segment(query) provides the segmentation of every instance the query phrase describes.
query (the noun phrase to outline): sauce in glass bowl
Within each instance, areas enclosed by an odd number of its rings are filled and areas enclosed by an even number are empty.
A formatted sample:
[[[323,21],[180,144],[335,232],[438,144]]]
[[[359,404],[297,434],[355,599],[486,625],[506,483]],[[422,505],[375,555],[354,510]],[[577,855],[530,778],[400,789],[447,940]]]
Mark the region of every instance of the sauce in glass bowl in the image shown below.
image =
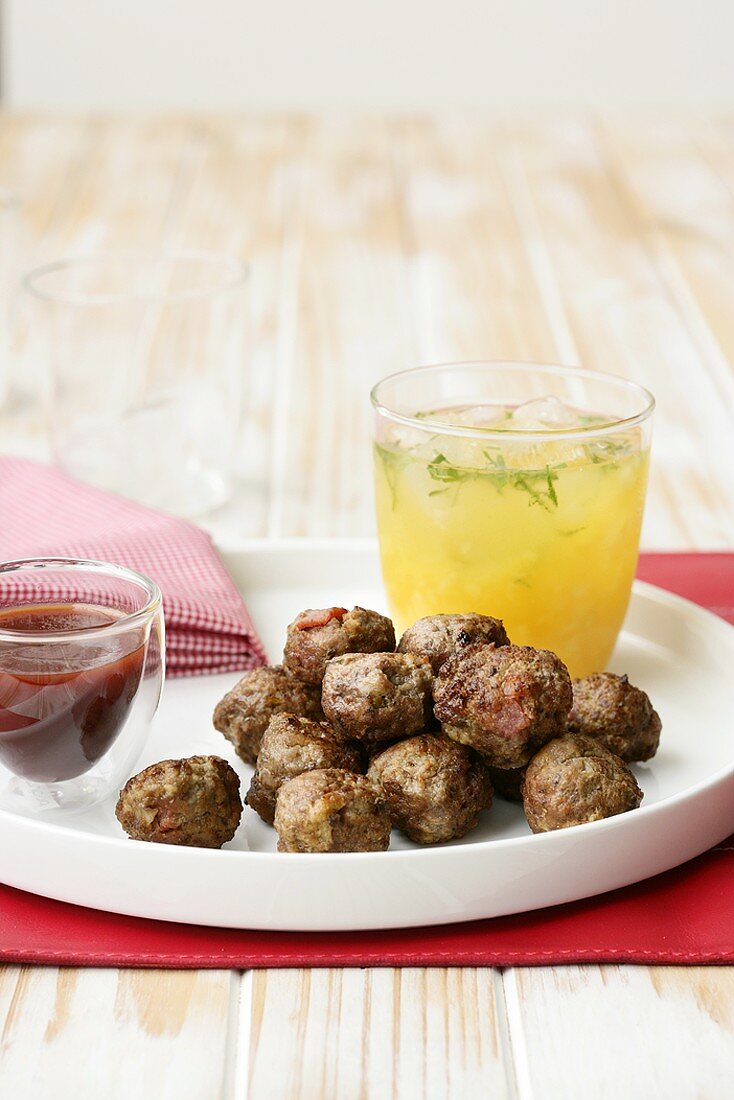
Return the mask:
[[[0,611],[0,631],[18,632],[18,643],[15,651],[5,648],[0,665],[0,761],[16,775],[36,782],[58,782],[85,774],[109,751],[125,724],[143,674],[146,648],[142,636],[130,651],[121,653],[119,640],[101,639],[94,642],[68,640],[54,648],[53,636],[109,625],[121,619],[122,613],[114,609],[81,604],[50,604],[22,606]],[[50,636],[41,659],[35,649],[23,646],[22,633]]]

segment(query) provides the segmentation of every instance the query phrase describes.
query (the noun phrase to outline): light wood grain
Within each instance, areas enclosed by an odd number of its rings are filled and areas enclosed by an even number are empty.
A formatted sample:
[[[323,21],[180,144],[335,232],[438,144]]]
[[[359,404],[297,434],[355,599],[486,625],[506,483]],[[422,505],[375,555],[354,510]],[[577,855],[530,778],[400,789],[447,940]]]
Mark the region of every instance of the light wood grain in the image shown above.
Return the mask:
[[[559,311],[558,327],[563,335],[566,356],[593,368],[611,370],[649,386],[658,400],[649,502],[644,537],[648,545],[702,547],[734,541],[734,514],[728,473],[731,408],[722,402],[716,376],[672,294],[668,277],[645,231],[641,210],[631,202],[623,181],[614,171],[610,152],[592,126],[572,120],[543,128],[516,127],[510,144],[516,194],[522,196],[525,184],[526,200],[540,244],[546,254],[551,306]]]
[[[733,968],[595,967],[515,970],[504,977],[518,1077],[519,1100],[586,1100],[590,1097],[636,1100],[665,1097],[669,1100],[721,1100],[734,1091],[734,972]]]
[[[0,971],[0,1094],[20,1100],[34,1100],[53,1096],[92,1100],[102,1097],[155,1097],[161,1100],[201,1100],[221,1096],[226,1081],[228,1028],[231,978],[229,972],[199,971],[89,970],[3,967]]]
[[[505,1042],[501,980],[493,971],[468,968],[460,970],[430,969],[315,970],[255,972],[253,986],[249,1089],[250,1100],[277,1096],[289,1100],[305,1100],[397,1097],[401,1100],[437,1100],[486,1095],[500,1099],[511,1096],[512,1071]]]
[[[651,548],[724,547],[734,540],[734,438],[729,427],[734,381],[730,300],[734,282],[734,145],[728,119],[551,119],[512,122],[454,117],[399,120],[238,116],[50,120],[6,117],[0,126],[0,153],[6,181],[25,197],[25,263],[97,249],[194,247],[231,250],[252,261],[253,348],[241,442],[239,491],[231,507],[211,522],[228,545],[251,535],[351,536],[373,531],[369,460],[369,388],[382,374],[422,362],[461,358],[559,359],[626,374],[651,386],[658,399],[652,480],[643,540]],[[17,448],[23,444],[10,424],[3,434]]]

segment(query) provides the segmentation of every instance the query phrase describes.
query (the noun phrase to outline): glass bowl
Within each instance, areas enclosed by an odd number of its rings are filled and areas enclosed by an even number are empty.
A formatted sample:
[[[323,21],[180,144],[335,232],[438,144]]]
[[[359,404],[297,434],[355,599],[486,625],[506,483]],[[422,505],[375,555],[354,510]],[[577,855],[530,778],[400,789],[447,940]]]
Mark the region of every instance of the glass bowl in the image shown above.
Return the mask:
[[[164,673],[164,628],[161,593],[153,580],[118,565],[74,559],[38,558],[0,564],[0,806],[11,809],[41,811],[86,807],[106,797],[125,779],[145,743],[160,697]]]

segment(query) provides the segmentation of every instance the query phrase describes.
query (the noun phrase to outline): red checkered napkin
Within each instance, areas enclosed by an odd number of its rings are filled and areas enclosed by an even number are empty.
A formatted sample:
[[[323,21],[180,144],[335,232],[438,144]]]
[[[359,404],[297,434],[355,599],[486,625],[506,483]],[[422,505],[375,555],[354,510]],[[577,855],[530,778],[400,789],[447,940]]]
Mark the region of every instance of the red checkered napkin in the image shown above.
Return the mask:
[[[265,653],[247,611],[207,534],[192,524],[75,481],[56,470],[25,460],[0,456],[0,559],[7,561],[20,558],[54,556],[87,558],[123,565],[152,577],[162,590],[167,633],[167,671],[172,677],[244,670],[265,663]]]

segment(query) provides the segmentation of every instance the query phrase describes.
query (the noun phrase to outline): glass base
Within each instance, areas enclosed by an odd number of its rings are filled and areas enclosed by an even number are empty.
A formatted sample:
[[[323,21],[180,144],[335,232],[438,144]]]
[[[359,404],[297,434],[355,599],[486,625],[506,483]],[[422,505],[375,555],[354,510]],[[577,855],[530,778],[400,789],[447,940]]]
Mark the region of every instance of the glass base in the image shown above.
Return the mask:
[[[163,398],[116,416],[86,418],[71,426],[57,426],[54,435],[54,452],[60,466],[74,477],[135,500],[147,506],[191,518],[207,514],[227,502],[232,494],[233,439],[221,426],[228,423],[228,411],[218,400],[212,409],[205,394],[187,395],[179,400]]]
[[[117,784],[108,777],[90,775],[59,783],[38,783],[12,776],[0,782],[0,809],[22,814],[65,811],[70,812],[82,810],[97,804],[104,800],[116,790]]]

